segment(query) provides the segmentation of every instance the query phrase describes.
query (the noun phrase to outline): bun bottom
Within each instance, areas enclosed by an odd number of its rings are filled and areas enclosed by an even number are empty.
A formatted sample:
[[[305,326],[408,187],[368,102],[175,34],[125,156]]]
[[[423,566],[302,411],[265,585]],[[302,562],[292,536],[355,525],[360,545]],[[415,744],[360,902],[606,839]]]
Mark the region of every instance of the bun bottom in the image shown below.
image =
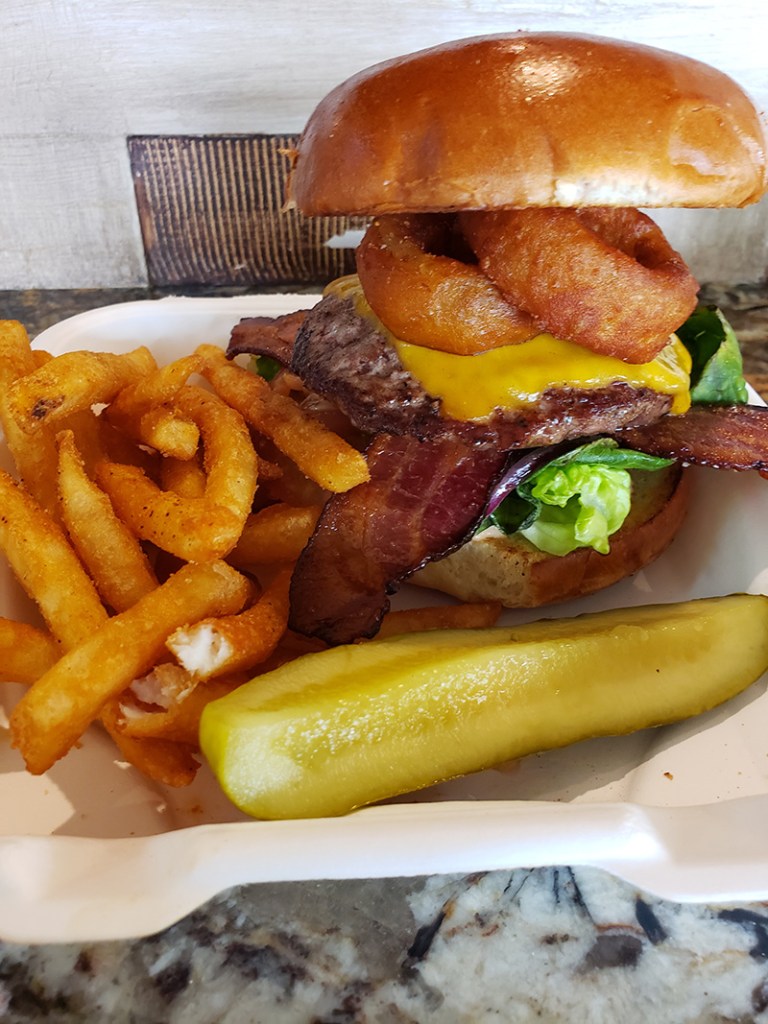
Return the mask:
[[[499,601],[509,608],[530,608],[584,596],[609,586],[633,574],[656,559],[670,544],[682,524],[687,510],[690,485],[685,472],[676,465],[656,472],[633,472],[633,498],[630,513],[621,528],[611,538],[610,553],[603,555],[590,548],[578,549],[564,556],[553,556],[541,551],[520,535],[509,537],[492,528],[484,532],[444,559],[429,564],[409,579],[410,583],[438,590],[466,601]]]

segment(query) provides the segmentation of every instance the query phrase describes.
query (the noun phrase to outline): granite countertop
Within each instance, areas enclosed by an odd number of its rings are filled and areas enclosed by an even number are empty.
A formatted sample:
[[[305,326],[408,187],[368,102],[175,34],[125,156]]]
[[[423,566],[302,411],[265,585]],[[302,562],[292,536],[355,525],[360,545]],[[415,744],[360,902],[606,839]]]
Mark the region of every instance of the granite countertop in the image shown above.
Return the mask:
[[[555,865],[547,868],[403,879],[256,885],[226,891],[162,933],[137,940],[29,947],[0,942],[0,1021],[12,1024],[29,1021],[183,1024],[283,1024],[391,1024],[588,1021],[592,1024],[744,1024],[768,1021],[768,904],[719,905],[671,904],[593,869]],[[768,289],[757,287],[721,288],[709,285],[703,297],[720,305],[739,333],[750,383],[768,400]],[[131,292],[0,293],[1,315],[22,319],[33,332],[81,309],[147,295],[138,290]]]

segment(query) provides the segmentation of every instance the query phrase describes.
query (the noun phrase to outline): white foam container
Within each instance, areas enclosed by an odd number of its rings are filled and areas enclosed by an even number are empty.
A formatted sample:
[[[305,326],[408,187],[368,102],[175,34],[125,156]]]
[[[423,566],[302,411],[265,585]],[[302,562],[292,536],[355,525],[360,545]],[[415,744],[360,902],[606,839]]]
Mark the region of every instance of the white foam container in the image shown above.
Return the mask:
[[[727,705],[678,726],[587,742],[437,786],[411,797],[335,819],[276,822],[250,821],[227,803],[205,765],[190,788],[176,791],[154,785],[117,759],[113,744],[96,728],[44,777],[28,776],[10,743],[5,718],[21,688],[0,683],[0,910],[0,938],[26,943],[129,938],[162,929],[228,886],[253,882],[400,876],[561,864],[600,867],[660,896],[683,901],[768,900],[768,703],[764,678]],[[693,511],[671,549],[653,566],[600,595],[547,610],[547,615],[570,615],[601,608],[674,601],[739,592],[768,593],[768,483],[757,475],[695,470]],[[232,326],[244,315],[275,315],[314,303],[313,295],[279,295],[216,299],[171,298],[112,306],[78,315],[43,332],[35,342],[54,354],[84,348],[119,351],[147,343],[163,363],[205,342],[225,344]],[[35,611],[4,566],[0,570],[0,614],[34,621]],[[413,598],[405,587],[398,600],[407,605]],[[509,622],[536,616],[509,613]]]

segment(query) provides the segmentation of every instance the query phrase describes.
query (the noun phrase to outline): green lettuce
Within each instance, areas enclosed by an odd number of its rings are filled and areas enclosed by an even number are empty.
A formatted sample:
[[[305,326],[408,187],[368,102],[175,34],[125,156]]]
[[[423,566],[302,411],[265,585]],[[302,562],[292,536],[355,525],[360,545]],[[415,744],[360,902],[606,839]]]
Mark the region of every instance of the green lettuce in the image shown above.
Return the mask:
[[[700,306],[676,332],[692,357],[691,384],[691,398],[693,402],[726,405],[747,403],[748,399],[747,386],[743,376],[742,358],[737,338],[731,326],[718,308],[714,306]]]
[[[610,550],[610,536],[620,528],[629,512],[631,501],[631,469],[654,471],[669,465],[672,461],[621,448],[614,439],[599,439],[583,445],[549,463],[534,473],[509,495],[481,525],[481,530],[493,525],[507,535],[519,532],[540,549],[553,555],[564,555],[580,547],[591,547],[603,554]],[[737,336],[717,306],[700,306],[676,332],[692,357],[691,394],[693,403],[742,404],[749,400]]]
[[[277,374],[282,368],[280,362],[269,356],[261,355],[253,357],[251,365],[252,371],[263,378],[268,382],[272,381]]]
[[[482,524],[483,528],[493,525],[508,535],[518,531],[541,550],[554,555],[564,555],[580,547],[591,547],[602,554],[610,550],[609,537],[620,528],[629,512],[631,501],[631,469],[656,470],[671,464],[669,460],[622,448],[613,439],[599,439],[583,445],[543,466],[517,487]]]

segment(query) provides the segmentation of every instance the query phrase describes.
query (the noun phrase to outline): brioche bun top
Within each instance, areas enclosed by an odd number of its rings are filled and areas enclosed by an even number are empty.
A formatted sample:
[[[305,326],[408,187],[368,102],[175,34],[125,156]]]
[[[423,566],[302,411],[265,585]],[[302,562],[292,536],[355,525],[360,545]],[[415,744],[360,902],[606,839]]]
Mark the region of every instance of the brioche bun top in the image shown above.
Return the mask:
[[[288,199],[306,215],[367,214],[539,206],[740,207],[758,200],[768,185],[765,130],[751,100],[732,79],[704,63],[657,48],[584,35],[523,32],[459,40],[376,65],[345,81],[324,98],[313,113],[294,152]]]

